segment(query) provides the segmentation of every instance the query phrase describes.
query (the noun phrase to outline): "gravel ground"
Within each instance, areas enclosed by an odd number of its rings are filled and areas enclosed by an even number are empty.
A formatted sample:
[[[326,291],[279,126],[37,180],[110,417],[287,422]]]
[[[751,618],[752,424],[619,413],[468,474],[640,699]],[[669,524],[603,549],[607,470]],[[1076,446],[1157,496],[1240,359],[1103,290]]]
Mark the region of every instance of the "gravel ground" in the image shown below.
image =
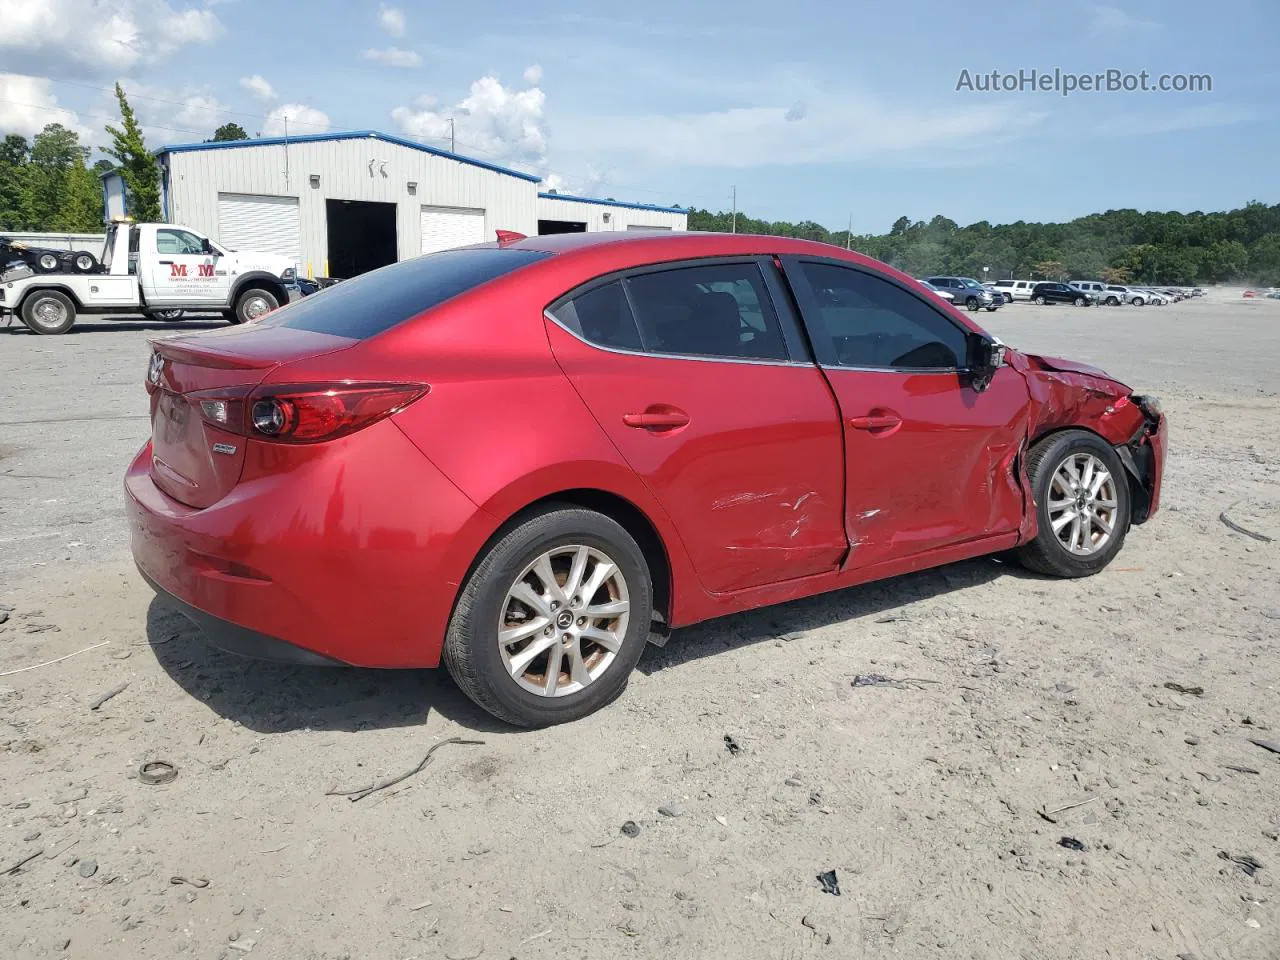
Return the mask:
[[[1280,742],[1280,494],[1280,304],[1222,297],[1159,308],[1012,307],[979,318],[1010,344],[1093,362],[1164,400],[1173,428],[1163,508],[1102,575],[1082,582],[1044,581],[993,560],[976,561],[701,625],[648,652],[620,702],[578,724],[532,733],[503,729],[468,704],[443,674],[312,670],[248,663],[209,650],[186,622],[154,602],[128,561],[120,485],[125,463],[146,437],[145,340],[173,327],[124,322],[83,325],[64,338],[0,330],[0,603],[0,675],[99,645],[62,661],[0,678],[0,957],[514,958],[830,957],[1220,958],[1274,960],[1279,955],[1280,757],[1250,741]],[[357,802],[329,793],[404,773],[451,736],[484,741],[443,746],[420,774]],[[144,760],[175,763],[176,780],[149,786],[136,775]],[[1230,505],[1238,522],[1276,538],[1265,543],[1228,530],[1218,515]],[[834,869],[842,895],[824,893],[817,875]],[[868,674],[914,679],[891,685],[854,685]]]

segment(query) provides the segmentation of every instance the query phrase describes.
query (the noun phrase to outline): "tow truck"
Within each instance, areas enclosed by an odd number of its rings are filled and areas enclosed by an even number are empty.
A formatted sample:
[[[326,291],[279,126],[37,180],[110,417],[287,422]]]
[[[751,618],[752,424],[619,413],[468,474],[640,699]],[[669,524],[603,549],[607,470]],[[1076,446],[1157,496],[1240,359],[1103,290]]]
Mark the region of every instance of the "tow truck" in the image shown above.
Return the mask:
[[[16,316],[36,334],[66,334],[80,314],[137,314],[167,321],[180,320],[187,311],[220,313],[233,323],[249,322],[300,296],[295,264],[287,257],[273,254],[230,250],[192,228],[168,223],[135,223],[129,218],[118,218],[109,223],[98,273],[37,273],[20,264],[0,275],[0,315]]]

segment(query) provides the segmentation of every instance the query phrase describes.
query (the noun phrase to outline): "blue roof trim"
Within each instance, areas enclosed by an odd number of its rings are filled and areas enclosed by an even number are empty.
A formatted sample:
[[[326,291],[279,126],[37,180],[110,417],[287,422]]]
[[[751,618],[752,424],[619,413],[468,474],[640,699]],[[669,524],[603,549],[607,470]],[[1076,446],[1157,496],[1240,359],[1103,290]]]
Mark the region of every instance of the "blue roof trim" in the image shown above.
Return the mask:
[[[531,182],[541,182],[542,176],[526,173],[467,156],[427,146],[408,139],[371,130],[332,133],[227,141],[168,145],[160,148],[156,153],[157,157],[171,153],[301,143],[359,139],[375,139],[405,147]]]
[[[539,192],[538,197],[543,199],[562,200],[656,212],[688,214],[687,208],[660,206],[656,205],[577,196],[561,193]]]

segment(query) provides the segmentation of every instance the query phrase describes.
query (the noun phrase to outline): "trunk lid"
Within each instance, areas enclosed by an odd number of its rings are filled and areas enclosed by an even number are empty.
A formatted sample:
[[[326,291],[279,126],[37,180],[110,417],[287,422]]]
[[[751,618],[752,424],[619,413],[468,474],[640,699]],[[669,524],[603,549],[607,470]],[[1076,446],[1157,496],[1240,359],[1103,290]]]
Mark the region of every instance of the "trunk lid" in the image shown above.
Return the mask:
[[[248,439],[242,434],[242,420],[236,400],[244,397],[280,365],[347,348],[355,342],[347,338],[286,328],[245,326],[204,334],[152,340],[154,350],[163,360],[158,382],[153,385],[151,397],[152,446],[151,480],[170,498],[197,509],[210,506],[229,493],[240,479]],[[229,399],[227,428],[211,422],[202,407],[204,401],[215,402],[220,396]]]

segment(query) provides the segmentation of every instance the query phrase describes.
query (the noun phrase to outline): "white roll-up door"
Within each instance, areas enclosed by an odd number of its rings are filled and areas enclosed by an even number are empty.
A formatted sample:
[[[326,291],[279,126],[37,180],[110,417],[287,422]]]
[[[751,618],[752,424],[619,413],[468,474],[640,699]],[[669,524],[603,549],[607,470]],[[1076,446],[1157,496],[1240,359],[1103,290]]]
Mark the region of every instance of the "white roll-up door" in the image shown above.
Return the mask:
[[[301,261],[299,202],[297,198],[289,197],[259,196],[219,193],[218,200],[219,234],[215,239],[232,250],[272,253],[288,257],[299,265]]]
[[[425,206],[421,210],[421,241],[423,254],[484,242],[484,209],[477,209]]]

